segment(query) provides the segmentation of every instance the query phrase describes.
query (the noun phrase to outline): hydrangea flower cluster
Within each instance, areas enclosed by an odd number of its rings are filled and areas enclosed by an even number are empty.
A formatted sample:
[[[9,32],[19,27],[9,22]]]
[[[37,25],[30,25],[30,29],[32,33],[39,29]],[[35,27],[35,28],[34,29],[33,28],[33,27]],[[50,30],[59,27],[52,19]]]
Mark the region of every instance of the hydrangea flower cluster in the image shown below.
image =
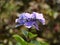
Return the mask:
[[[16,25],[16,27],[23,25],[28,28],[31,28],[33,26],[38,30],[39,30],[37,21],[41,22],[44,26],[45,24],[45,20],[43,16],[44,15],[36,12],[32,12],[31,14],[29,13],[24,13],[20,14],[19,18],[14,21],[19,24]]]

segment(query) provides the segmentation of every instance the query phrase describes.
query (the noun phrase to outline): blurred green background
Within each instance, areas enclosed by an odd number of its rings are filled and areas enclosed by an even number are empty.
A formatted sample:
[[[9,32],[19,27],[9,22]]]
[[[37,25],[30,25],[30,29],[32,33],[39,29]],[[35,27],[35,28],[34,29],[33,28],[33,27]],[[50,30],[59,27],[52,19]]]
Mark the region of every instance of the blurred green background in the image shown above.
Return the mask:
[[[60,45],[60,0],[0,0],[0,45]],[[42,26],[44,25],[40,25],[40,30],[38,31],[35,29],[34,28],[28,29],[24,27],[21,27],[15,28],[16,22],[15,24],[15,19],[18,18],[19,15],[17,14],[21,14],[23,12],[28,11],[26,12],[31,12],[32,9],[36,9],[39,11],[37,12],[39,12],[44,14],[45,21],[46,19],[46,25]],[[38,10],[38,6],[39,6],[39,10]]]

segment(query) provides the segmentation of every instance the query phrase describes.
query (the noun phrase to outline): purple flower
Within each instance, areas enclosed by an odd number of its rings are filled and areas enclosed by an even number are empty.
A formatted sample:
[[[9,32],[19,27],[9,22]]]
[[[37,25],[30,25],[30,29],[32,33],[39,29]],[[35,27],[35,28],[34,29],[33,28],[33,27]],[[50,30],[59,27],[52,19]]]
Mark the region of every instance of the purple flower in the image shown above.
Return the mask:
[[[41,22],[44,26],[45,22],[45,20],[43,16],[43,14],[38,14],[40,13],[32,12],[34,13],[29,14],[31,13],[23,13],[18,17],[20,18],[16,19],[16,21],[18,24],[17,23],[16,27],[19,26],[23,25],[28,28],[31,28],[33,26],[38,30],[39,30],[37,21]]]
[[[38,13],[34,12],[32,13],[35,14],[37,20],[39,20],[44,26],[45,24],[45,18],[44,18],[42,13]]]

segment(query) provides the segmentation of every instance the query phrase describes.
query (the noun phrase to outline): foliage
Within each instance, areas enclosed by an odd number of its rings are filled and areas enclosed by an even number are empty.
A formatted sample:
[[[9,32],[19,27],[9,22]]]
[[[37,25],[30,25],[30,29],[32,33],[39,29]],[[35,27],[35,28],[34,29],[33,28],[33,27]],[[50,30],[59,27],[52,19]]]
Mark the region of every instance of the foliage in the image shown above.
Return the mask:
[[[59,45],[60,45],[60,12],[58,12],[50,8],[46,10],[46,9],[37,10],[39,11],[37,12],[41,11],[44,15],[44,17],[46,21],[46,25],[44,25],[44,26],[40,24],[39,26],[39,30],[36,30],[34,27],[30,29],[30,30],[23,26],[22,26],[15,28],[16,22],[15,24],[15,19],[19,16],[18,13],[19,12],[26,11],[24,9],[28,7],[29,8],[28,2],[29,4],[30,0],[25,0],[27,1],[23,0],[0,0],[0,45],[56,45],[54,44]],[[26,10],[28,10],[27,8]]]

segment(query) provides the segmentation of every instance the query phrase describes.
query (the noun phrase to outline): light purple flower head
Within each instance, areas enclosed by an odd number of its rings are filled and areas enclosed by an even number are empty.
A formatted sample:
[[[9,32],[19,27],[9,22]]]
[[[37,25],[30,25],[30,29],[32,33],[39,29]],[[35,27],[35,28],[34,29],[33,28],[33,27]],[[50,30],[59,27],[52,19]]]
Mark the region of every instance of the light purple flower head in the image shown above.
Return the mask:
[[[44,26],[45,24],[45,20],[43,16],[43,14],[40,14],[36,12],[32,12],[34,13],[29,14],[31,13],[23,13],[19,16],[18,20],[17,18],[15,22],[19,24],[16,25],[16,27],[23,25],[28,28],[31,28],[33,26],[38,30],[39,30],[37,20],[43,24]]]
[[[39,20],[44,26],[45,24],[45,18],[44,18],[42,13],[38,13],[34,12],[32,13],[35,14],[37,20]]]

